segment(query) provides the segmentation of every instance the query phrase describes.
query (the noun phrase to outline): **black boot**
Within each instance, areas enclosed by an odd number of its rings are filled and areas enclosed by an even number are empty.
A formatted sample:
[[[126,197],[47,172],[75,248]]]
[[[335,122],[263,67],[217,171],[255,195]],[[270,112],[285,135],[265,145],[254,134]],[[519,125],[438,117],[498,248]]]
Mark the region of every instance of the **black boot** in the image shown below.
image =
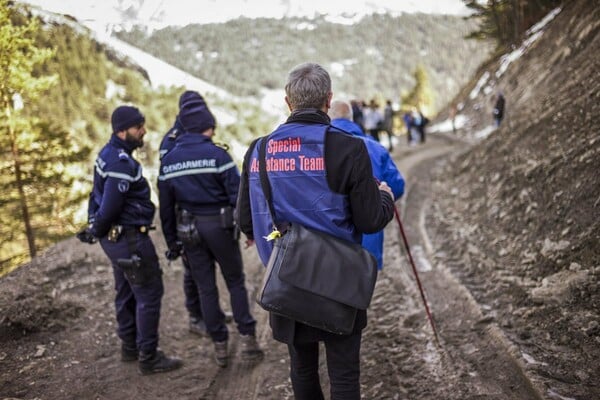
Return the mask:
[[[190,317],[189,320],[189,331],[196,334],[200,336],[207,336],[207,332],[206,325],[203,319],[199,317]]]
[[[135,344],[128,344],[123,342],[121,346],[121,361],[125,362],[129,362],[138,360],[138,352],[137,348]]]
[[[264,353],[258,344],[254,335],[240,335],[241,345],[242,350],[241,352],[242,360],[247,361],[256,361],[262,359]]]
[[[166,372],[180,368],[183,364],[181,360],[177,358],[172,358],[166,357],[162,351],[156,351],[151,353],[139,352],[139,371],[142,375],[146,375],[156,373]]]
[[[228,341],[227,340],[220,342],[214,342],[214,347],[215,351],[214,356],[216,362],[219,367],[225,368],[228,364]]]

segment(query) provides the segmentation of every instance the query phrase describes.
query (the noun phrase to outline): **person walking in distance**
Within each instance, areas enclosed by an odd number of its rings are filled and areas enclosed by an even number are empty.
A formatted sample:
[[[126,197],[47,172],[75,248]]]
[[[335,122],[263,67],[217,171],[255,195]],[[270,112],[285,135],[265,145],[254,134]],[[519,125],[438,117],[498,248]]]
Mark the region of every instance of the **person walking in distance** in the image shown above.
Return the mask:
[[[493,116],[495,123],[495,127],[499,127],[503,119],[504,113],[505,103],[505,99],[502,92],[501,91],[497,93],[496,102],[493,109]]]
[[[367,133],[376,140],[379,141],[379,132],[382,127],[383,118],[380,112],[379,113],[378,105],[373,98],[370,102],[368,107],[363,111],[364,115],[364,128]]]
[[[350,104],[344,101],[336,100],[331,103],[328,114],[331,119],[331,125],[347,133],[360,138],[364,142],[371,160],[371,164],[374,176],[380,181],[385,181],[390,187],[394,196],[395,202],[403,195],[405,183],[404,178],[391,158],[389,153],[380,143],[365,135],[358,125],[352,122],[352,110]],[[384,230],[379,231],[371,234],[363,234],[362,239],[362,246],[370,252],[377,260],[377,266],[380,271],[383,267],[383,254]]]
[[[387,134],[389,142],[388,147],[388,151],[391,152],[393,151],[393,137],[395,136],[393,130],[393,119],[395,114],[393,109],[391,100],[387,100],[386,105],[384,109],[383,122],[383,126],[384,130]]]
[[[100,151],[95,163],[93,186],[89,201],[88,214],[89,227],[77,234],[82,242],[93,243],[99,240],[101,247],[112,263],[116,294],[115,303],[118,335],[121,340],[121,361],[138,361],[139,372],[143,375],[174,370],[182,366],[181,360],[165,356],[163,352],[158,350],[158,330],[162,297],[164,292],[161,270],[155,248],[149,234],[156,208],[150,199],[150,188],[142,173],[142,167],[133,157],[133,151],[143,145],[145,118],[138,108],[131,106],[119,106],[113,112],[111,118],[113,132],[108,143]]]
[[[412,117],[412,113],[408,111],[403,114],[403,120],[406,128],[407,144],[411,146],[412,140],[412,126],[413,122]]]
[[[225,315],[220,307],[215,272],[215,260],[218,264],[230,295],[232,311],[240,335],[242,359],[250,361],[259,360],[264,354],[256,342],[255,333],[256,322],[250,312],[238,236],[233,216],[237,198],[240,178],[236,165],[226,150],[214,144],[212,138],[215,134],[216,122],[205,101],[196,98],[192,101],[182,103],[178,119],[186,133],[177,139],[176,146],[161,159],[158,181],[160,213],[164,236],[170,251],[176,253],[182,250],[187,255],[192,276],[199,289],[202,312],[208,333],[214,344],[214,357],[218,366],[226,367],[229,359],[228,348],[229,333],[225,321]]]
[[[251,240],[255,240],[261,261],[266,265],[272,251],[272,244],[263,238],[271,233],[271,219],[260,182],[258,163],[258,150],[262,141],[267,140],[266,163],[273,196],[274,219],[283,222],[297,223],[360,244],[362,233],[378,232],[393,218],[393,194],[385,181],[378,185],[373,175],[370,159],[363,141],[346,134],[331,126],[327,112],[331,104],[332,92],[330,75],[322,66],[312,63],[303,63],[291,69],[285,87],[285,100],[291,112],[289,118],[272,133],[253,142],[245,156],[237,208],[240,229]],[[353,331],[347,335],[338,335],[314,328],[289,318],[270,312],[270,322],[274,339],[287,344],[290,357],[290,375],[295,400],[319,400],[324,398],[319,378],[319,342],[323,342],[325,347],[332,400],[360,400],[360,356],[361,334],[366,324],[366,310],[358,310]]]

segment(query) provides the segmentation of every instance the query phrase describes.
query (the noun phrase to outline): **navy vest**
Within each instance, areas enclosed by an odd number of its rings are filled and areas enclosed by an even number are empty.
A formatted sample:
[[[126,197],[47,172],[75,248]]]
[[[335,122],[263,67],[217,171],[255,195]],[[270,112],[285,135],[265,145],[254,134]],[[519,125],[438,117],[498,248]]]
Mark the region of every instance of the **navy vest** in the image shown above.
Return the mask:
[[[268,136],[260,139],[256,144],[247,165],[249,176],[249,189],[255,242],[262,261],[266,266],[272,250],[272,243],[266,241],[265,237],[272,231],[273,226],[267,203],[261,187],[259,172],[258,150],[263,140],[267,140],[266,153],[266,166],[272,192],[276,223],[286,222],[299,223],[303,225],[355,243],[360,243],[361,237],[352,222],[348,199],[347,195],[335,193],[330,189],[326,178],[325,157],[325,136],[329,125],[288,123],[280,126]]]

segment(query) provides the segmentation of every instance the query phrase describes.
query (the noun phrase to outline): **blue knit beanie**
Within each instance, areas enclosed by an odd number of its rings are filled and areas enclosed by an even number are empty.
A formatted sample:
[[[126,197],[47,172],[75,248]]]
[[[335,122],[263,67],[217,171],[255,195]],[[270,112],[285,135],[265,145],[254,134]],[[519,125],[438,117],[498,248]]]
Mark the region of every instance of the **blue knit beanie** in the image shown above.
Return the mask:
[[[210,128],[215,128],[216,124],[215,118],[200,95],[197,97],[194,96],[185,100],[182,104],[179,112],[178,119],[186,132],[191,132],[202,133]]]
[[[200,103],[205,103],[204,99],[199,93],[195,91],[188,90],[181,94],[181,95],[179,99],[179,109],[181,109],[185,104]]]
[[[131,106],[118,106],[113,112],[111,117],[111,121],[113,133],[117,133],[121,131],[126,130],[131,127],[141,124],[145,123],[145,118],[138,108]]]

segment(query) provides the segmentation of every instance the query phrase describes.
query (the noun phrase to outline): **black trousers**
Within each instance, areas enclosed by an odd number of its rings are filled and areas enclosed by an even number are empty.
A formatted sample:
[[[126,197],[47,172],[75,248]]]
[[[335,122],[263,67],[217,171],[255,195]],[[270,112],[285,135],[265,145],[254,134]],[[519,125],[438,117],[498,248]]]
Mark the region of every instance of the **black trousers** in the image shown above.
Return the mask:
[[[132,255],[126,235],[122,235],[117,242],[111,242],[105,237],[100,240],[100,245],[112,263],[115,283],[115,305],[117,324],[117,334],[124,344],[131,347],[135,347],[140,351],[151,353],[157,350],[159,337],[158,332],[162,297],[164,293],[163,283],[158,258],[152,241],[147,234],[135,233],[135,249],[143,259],[148,272],[155,277],[141,284],[133,282],[118,264],[118,259],[123,258],[129,259]]]
[[[220,342],[228,339],[228,331],[225,321],[225,315],[220,306],[216,277],[216,269],[215,262],[218,263],[229,293],[233,316],[239,332],[244,335],[254,335],[256,322],[250,313],[249,308],[248,294],[245,285],[245,275],[243,271],[243,263],[239,246],[238,240],[234,239],[232,230],[222,228],[219,216],[217,218],[201,221],[195,223],[201,239],[199,243],[192,245],[184,245],[193,279],[197,286],[199,291],[202,314],[209,334],[213,340]]]
[[[183,282],[183,286],[185,301],[185,306],[188,312],[189,316],[198,319],[203,319],[199,294],[199,291],[195,281],[193,279],[189,262],[186,254],[182,254],[182,262],[184,267]]]
[[[323,340],[325,347],[328,372],[330,383],[331,400],[360,400],[360,358],[361,332],[350,335],[327,335]],[[290,356],[290,375],[293,389],[296,400],[320,400],[325,399],[321,388],[318,370],[319,362],[319,342],[287,344]]]

